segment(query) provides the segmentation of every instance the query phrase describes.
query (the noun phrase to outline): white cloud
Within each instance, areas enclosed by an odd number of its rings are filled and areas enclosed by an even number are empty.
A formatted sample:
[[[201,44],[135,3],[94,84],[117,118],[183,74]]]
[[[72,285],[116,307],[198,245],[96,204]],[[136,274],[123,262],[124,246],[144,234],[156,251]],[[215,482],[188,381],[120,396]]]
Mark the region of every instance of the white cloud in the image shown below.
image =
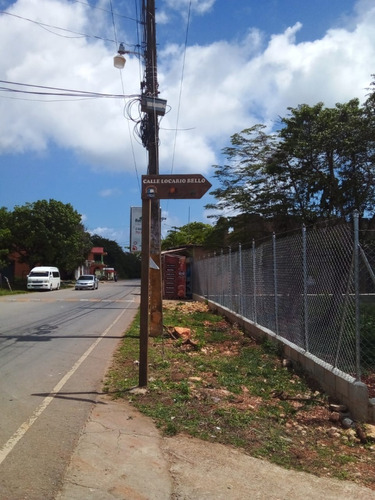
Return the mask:
[[[371,77],[375,55],[375,34],[373,27],[375,20],[375,8],[372,3],[362,14],[352,30],[338,29],[328,31],[322,39],[312,42],[296,43],[296,34],[303,26],[299,23],[280,34],[272,36],[267,44],[262,47],[264,36],[254,30],[240,43],[220,41],[204,47],[196,46],[187,49],[181,102],[179,102],[180,85],[178,74],[182,58],[175,46],[167,47],[161,54],[162,83],[166,90],[165,94],[173,110],[165,119],[171,128],[176,127],[176,110],[180,105],[179,129],[193,127],[193,131],[179,132],[175,162],[176,168],[187,169],[187,165],[197,166],[204,172],[214,161],[213,154],[228,144],[230,135],[258,122],[268,123],[277,122],[279,116],[285,116],[288,108],[303,103],[314,104],[322,100],[328,106],[357,97],[364,100]],[[196,147],[197,138],[200,144]]]
[[[165,8],[174,10],[180,12],[184,16],[186,16],[190,5],[191,12],[196,13],[202,15],[211,10],[217,0],[164,0]]]
[[[207,172],[218,159],[218,152],[228,144],[231,135],[258,122],[272,123],[287,113],[287,107],[305,103],[313,104],[321,100],[330,106],[357,97],[363,100],[370,82],[375,58],[375,7],[372,1],[363,0],[357,3],[357,19],[351,19],[349,28],[331,29],[321,39],[310,42],[296,43],[296,34],[302,27],[298,24],[266,40],[265,34],[253,29],[244,39],[230,42],[218,41],[209,45],[188,47],[182,84],[181,80],[183,47],[171,44],[159,47],[159,67],[160,97],[167,99],[172,109],[162,120],[160,135],[160,173],[179,172]],[[102,170],[134,171],[134,162],[144,165],[145,151],[133,136],[133,123],[124,118],[125,103],[121,100],[98,99],[86,101],[68,100],[48,102],[41,98],[23,96],[0,92],[0,154],[46,150],[51,143],[74,151],[80,160]],[[5,80],[31,84],[116,94],[138,94],[141,71],[137,57],[128,55],[126,69],[120,72],[112,67],[115,46],[96,38],[78,37],[69,32],[58,32],[59,36],[33,23],[12,16],[0,15],[0,41],[2,47],[15,47],[3,52],[0,62],[0,73]],[[82,4],[55,0],[18,0],[7,10],[14,14],[81,33],[110,33],[110,23],[105,25],[102,17]],[[215,0],[197,1],[192,2],[194,12],[202,14],[213,7]],[[188,0],[167,0],[163,7],[183,12],[188,4]]]
[[[0,111],[3,118],[0,125],[0,152],[23,152],[28,150],[41,151],[47,148],[50,141],[64,148],[72,149],[85,160],[98,165],[105,163],[108,169],[122,169],[126,155],[132,150],[126,121],[123,116],[124,100],[92,99],[87,100],[48,98],[12,94],[1,92]],[[126,94],[139,93],[139,63],[135,57],[128,56],[127,71],[123,73],[121,82],[119,71],[113,67],[114,48],[108,48],[103,41],[77,36],[69,32],[62,36],[57,36],[35,24],[12,16],[2,15],[0,19],[0,38],[2,46],[15,47],[14,51],[6,51],[0,62],[0,71],[5,80],[35,85],[113,94],[123,94],[122,83]],[[78,33],[94,33],[99,27],[91,25],[86,13],[90,11],[78,3],[67,3],[56,0],[19,0],[10,7],[11,13],[46,24],[57,25]],[[56,34],[63,32],[53,29]]]
[[[375,55],[375,35],[372,27],[375,20],[375,8],[373,7],[358,23],[353,32],[342,29],[330,30],[322,39],[311,42],[296,44],[295,39],[296,31],[302,28],[298,24],[284,33],[273,37],[262,54],[247,63],[246,67],[253,80],[251,85],[253,102],[260,101],[264,119],[271,119],[285,113],[287,107],[303,103],[311,104],[322,101],[328,106],[357,97],[363,100],[371,78],[372,66]],[[255,85],[254,81],[261,81],[263,85]]]
[[[100,226],[92,229],[88,229],[88,232],[92,235],[97,235],[107,239],[119,242],[120,245],[124,246],[129,243],[130,230],[119,230],[114,228],[108,227],[102,227]]]
[[[107,189],[103,189],[99,192],[99,196],[105,198],[111,197],[118,196],[121,194],[121,190],[117,188],[105,188]]]

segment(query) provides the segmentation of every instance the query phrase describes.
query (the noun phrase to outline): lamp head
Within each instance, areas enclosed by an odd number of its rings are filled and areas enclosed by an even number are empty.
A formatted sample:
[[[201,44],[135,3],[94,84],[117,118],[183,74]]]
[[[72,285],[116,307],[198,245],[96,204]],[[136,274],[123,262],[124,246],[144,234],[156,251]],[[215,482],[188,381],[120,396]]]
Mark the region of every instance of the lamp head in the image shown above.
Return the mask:
[[[119,47],[118,52],[119,53],[114,56],[114,67],[118,68],[119,69],[123,69],[125,65],[126,61],[124,54],[126,53],[123,43],[120,43]]]

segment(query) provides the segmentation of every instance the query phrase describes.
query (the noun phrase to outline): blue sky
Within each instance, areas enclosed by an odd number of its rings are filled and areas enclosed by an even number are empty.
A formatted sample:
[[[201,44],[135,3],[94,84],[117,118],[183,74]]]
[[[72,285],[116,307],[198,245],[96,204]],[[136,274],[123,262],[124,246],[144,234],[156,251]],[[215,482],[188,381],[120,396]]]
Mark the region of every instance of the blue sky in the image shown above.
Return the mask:
[[[115,98],[83,99],[14,93],[7,89],[36,89],[14,85],[24,84],[120,95],[138,94],[143,71],[140,59],[129,54],[124,71],[115,70],[112,61],[119,42],[124,42],[130,51],[139,43],[142,31],[135,21],[141,2],[137,0],[64,1],[60,0],[0,0],[0,43],[3,48],[0,60],[0,80],[14,84],[1,83],[0,96],[0,205],[12,209],[16,205],[52,198],[72,205],[80,214],[87,230],[117,241],[123,248],[129,244],[130,206],[140,206],[140,177],[147,169],[147,154],[134,133],[134,122],[129,119],[128,109],[135,120],[139,118],[137,105],[130,106],[131,99]],[[160,97],[168,101],[169,111],[160,122],[160,173],[201,173],[213,183],[213,165],[223,163],[220,151],[229,144],[231,135],[257,123],[265,123],[271,130],[276,127],[279,116],[285,116],[288,107],[304,103],[313,104],[322,101],[328,106],[357,97],[363,102],[375,68],[375,3],[371,0],[156,0],[157,15],[158,69]],[[162,201],[163,234],[173,227],[196,221],[209,222],[204,205],[213,201],[209,194],[199,200]],[[187,32],[189,6],[190,20]]]

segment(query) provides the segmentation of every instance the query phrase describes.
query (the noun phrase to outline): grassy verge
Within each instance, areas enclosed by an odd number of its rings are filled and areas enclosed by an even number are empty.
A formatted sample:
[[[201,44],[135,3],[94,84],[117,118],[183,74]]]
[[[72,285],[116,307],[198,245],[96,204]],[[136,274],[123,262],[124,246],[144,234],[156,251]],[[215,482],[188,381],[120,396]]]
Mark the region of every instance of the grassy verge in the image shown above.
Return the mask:
[[[27,290],[13,289],[11,290],[3,288],[4,289],[0,289],[0,297],[3,296],[11,295],[22,294],[27,293]]]
[[[354,480],[375,489],[375,448],[370,443],[364,444],[357,439],[355,429],[344,430],[331,421],[328,398],[302,376],[284,365],[273,345],[266,343],[260,345],[220,317],[210,313],[203,303],[166,303],[164,310],[164,323],[173,334],[163,338],[149,339],[149,378],[148,391],[144,394],[133,394],[128,391],[138,384],[139,318],[132,325],[115,357],[113,366],[105,382],[105,390],[117,397],[125,398],[145,414],[152,418],[165,435],[174,435],[182,432],[205,440],[238,447],[252,456],[266,459],[281,466],[337,478]],[[185,337],[173,338],[175,326],[190,328],[191,336],[187,342]]]

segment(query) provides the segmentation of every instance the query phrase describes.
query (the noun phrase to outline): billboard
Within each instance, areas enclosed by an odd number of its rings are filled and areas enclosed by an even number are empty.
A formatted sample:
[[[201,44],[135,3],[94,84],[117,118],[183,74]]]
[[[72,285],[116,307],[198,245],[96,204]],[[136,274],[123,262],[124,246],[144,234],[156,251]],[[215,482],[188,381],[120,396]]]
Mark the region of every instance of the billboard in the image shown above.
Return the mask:
[[[131,207],[130,210],[130,252],[141,252],[142,228],[142,207]]]

